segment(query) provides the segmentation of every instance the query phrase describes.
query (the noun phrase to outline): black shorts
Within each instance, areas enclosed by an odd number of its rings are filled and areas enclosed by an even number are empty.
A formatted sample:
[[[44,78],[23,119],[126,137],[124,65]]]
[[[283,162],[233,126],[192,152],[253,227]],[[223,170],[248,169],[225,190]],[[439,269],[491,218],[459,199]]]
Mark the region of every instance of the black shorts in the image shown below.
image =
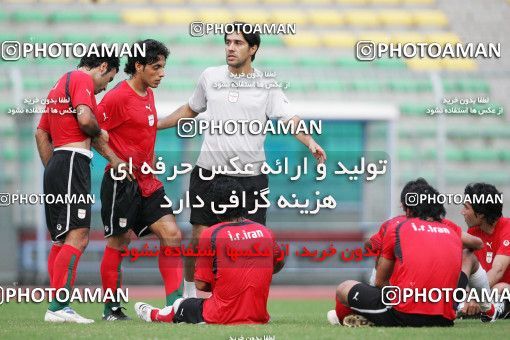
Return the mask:
[[[351,309],[356,313],[365,317],[377,326],[394,327],[442,327],[453,326],[453,321],[438,315],[429,315],[402,313],[384,304],[382,298],[382,289],[368,285],[364,283],[358,283],[348,292],[348,302]]]
[[[159,220],[162,216],[173,214],[172,208],[163,208],[160,204],[167,204],[165,198],[165,192],[163,187],[154,192],[150,197],[143,197],[136,181],[131,182],[126,179],[120,181],[112,179],[109,170],[104,174],[101,186],[101,214],[104,227],[104,233],[105,237],[109,237],[113,235],[118,235],[126,232],[130,229],[134,231],[138,237],[142,237],[151,234],[150,225]]]
[[[203,201],[205,205],[201,208],[191,208],[190,221],[192,225],[200,225],[211,226],[220,222],[211,209],[210,188],[217,178],[228,177],[224,175],[216,175],[210,180],[204,180],[200,178],[199,173],[200,167],[195,166],[191,174],[189,189],[191,203],[196,204],[200,203],[194,198],[198,195]],[[268,188],[268,176],[264,174],[247,177],[239,177],[227,176],[234,178],[242,185],[246,194],[246,211],[254,209],[257,196],[254,195],[254,191],[259,191]],[[246,218],[263,225],[266,225],[266,218],[267,208],[261,208],[259,207],[255,213],[251,214],[247,213]],[[202,173],[208,177],[212,174],[211,171],[202,168]]]
[[[90,158],[76,151],[58,150],[53,153],[44,171],[43,189],[45,195],[52,195],[62,198],[50,204],[45,202],[45,211],[47,227],[51,235],[52,241],[61,241],[65,239],[65,235],[71,230],[81,228],[90,228],[91,216],[91,205],[93,204],[86,199],[91,190]],[[76,201],[74,202],[62,203],[62,199],[66,200],[65,196]]]
[[[205,323],[203,316],[203,306],[205,299],[199,298],[187,298],[182,301],[178,308],[173,320],[174,323],[193,323],[191,324]]]

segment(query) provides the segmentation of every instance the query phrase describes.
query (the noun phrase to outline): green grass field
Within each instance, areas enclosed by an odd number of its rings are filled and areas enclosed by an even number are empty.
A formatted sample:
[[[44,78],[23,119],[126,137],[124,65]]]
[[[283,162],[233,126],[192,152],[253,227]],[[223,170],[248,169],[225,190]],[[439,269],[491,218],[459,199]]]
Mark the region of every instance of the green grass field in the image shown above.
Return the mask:
[[[273,336],[277,339],[337,339],[341,338],[362,339],[422,339],[433,340],[441,338],[484,339],[508,339],[510,332],[510,320],[505,320],[490,324],[483,324],[478,320],[458,320],[455,327],[446,329],[434,328],[401,328],[362,328],[352,329],[328,325],[325,316],[326,312],[333,307],[332,301],[324,300],[313,301],[305,300],[272,300],[268,305],[272,320],[269,325],[241,326],[151,324],[143,322],[136,317],[133,308],[134,301],[126,305],[128,315],[134,318],[133,321],[121,323],[110,323],[100,320],[102,309],[101,304],[92,304],[74,305],[75,309],[84,316],[93,318],[97,321],[91,325],[63,324],[50,324],[42,322],[47,304],[22,304],[8,303],[0,306],[0,339],[22,338],[27,339],[93,338],[128,339],[160,339],[164,338],[183,339],[218,339],[243,338]],[[157,301],[147,301],[157,306]]]

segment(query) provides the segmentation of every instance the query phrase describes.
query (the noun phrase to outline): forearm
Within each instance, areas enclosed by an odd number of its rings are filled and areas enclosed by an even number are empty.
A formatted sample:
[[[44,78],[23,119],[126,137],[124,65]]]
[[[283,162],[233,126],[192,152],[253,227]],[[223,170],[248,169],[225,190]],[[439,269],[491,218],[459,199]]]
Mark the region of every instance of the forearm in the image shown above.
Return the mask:
[[[94,138],[99,136],[101,132],[99,125],[96,118],[91,110],[88,106],[84,105],[79,105],[77,108],[77,119],[80,130],[89,137]]]
[[[92,139],[92,145],[98,152],[100,154],[112,164],[116,162],[115,161],[119,159],[118,157],[103,139],[97,137]]]
[[[52,155],[53,151],[53,146],[49,134],[45,131],[38,129],[35,136],[36,140],[37,147],[39,155],[44,167],[46,167],[47,164]]]
[[[194,118],[199,114],[195,112],[190,108],[189,104],[184,104],[172,113],[169,115],[159,120],[158,119],[157,129],[165,129],[173,127],[177,125],[179,120],[183,118]]]
[[[502,279],[504,272],[504,271],[499,268],[493,268],[487,272],[487,277],[489,282],[489,286],[492,287],[498,283]]]

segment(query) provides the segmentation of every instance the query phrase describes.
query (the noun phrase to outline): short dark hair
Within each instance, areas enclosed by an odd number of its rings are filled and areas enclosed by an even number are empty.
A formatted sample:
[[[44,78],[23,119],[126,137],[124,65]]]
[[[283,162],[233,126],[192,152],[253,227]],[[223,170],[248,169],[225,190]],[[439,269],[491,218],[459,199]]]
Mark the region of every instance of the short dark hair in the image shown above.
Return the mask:
[[[94,68],[99,67],[102,63],[106,62],[108,66],[106,73],[110,72],[114,67],[118,73],[119,69],[120,63],[120,58],[116,57],[105,57],[89,56],[85,56],[83,57],[82,57],[79,64],[78,63],[78,68],[83,67]]]
[[[230,204],[230,197],[233,195],[237,196],[239,200],[239,206],[230,208],[227,208],[225,212],[221,215],[217,215],[217,218],[221,221],[229,221],[238,218],[244,217],[246,213],[246,208],[242,206],[241,202],[242,192],[244,191],[244,187],[234,178],[226,176],[223,176],[216,179],[212,185],[210,189],[210,193],[209,197],[211,201],[215,203],[215,205],[226,204],[226,205]]]
[[[406,204],[406,195],[409,193],[415,193],[414,189],[416,186],[423,185],[428,185],[428,182],[423,178],[420,177],[415,180],[407,182],[404,186],[401,192],[400,200],[403,207],[405,210],[408,206]]]
[[[124,72],[130,75],[134,75],[136,72],[135,63],[137,62],[144,66],[156,63],[161,55],[166,59],[170,53],[167,47],[162,43],[156,40],[151,39],[147,39],[142,41],[138,41],[133,44],[131,48],[131,52],[124,69]],[[143,45],[145,48],[145,55],[143,56],[135,51],[135,45]]]
[[[255,52],[251,57],[251,61],[253,61],[257,52],[260,47],[261,40],[260,35],[260,33],[256,31],[254,32],[254,28],[252,24],[247,23],[243,22],[235,21],[235,22],[231,24],[240,29],[237,32],[241,33],[247,42],[249,46],[250,47],[257,46],[257,50]],[[224,33],[224,42],[226,43],[228,33]],[[251,32],[253,33],[245,33],[246,31]],[[248,27],[245,30],[244,27]]]
[[[497,190],[495,186],[490,184],[484,183],[472,183],[467,185],[464,191],[465,196],[468,196],[471,201],[471,205],[473,210],[476,214],[483,214],[485,219],[487,223],[492,225],[495,222],[502,216],[502,212],[503,206],[502,202],[496,200],[496,196],[503,194]],[[483,204],[476,201],[475,196],[483,196],[485,201]],[[487,202],[486,196],[492,196],[494,203]]]
[[[410,187],[410,192],[417,194],[417,200],[416,205],[410,205],[406,206],[406,210],[410,217],[416,217],[425,220],[431,219],[434,221],[441,221],[446,216],[446,211],[443,204],[438,202],[440,193],[434,188],[431,185],[422,183],[419,182]],[[430,199],[424,200],[418,199],[421,195],[425,195]]]

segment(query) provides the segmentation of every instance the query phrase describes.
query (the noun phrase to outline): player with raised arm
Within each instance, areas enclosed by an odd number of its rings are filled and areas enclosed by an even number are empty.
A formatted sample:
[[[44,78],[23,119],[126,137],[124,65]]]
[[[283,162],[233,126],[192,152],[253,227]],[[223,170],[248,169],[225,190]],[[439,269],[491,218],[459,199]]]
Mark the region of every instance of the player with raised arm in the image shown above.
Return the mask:
[[[112,177],[109,164],[106,168],[101,187],[101,214],[104,227],[104,234],[107,241],[101,264],[101,276],[103,289],[115,289],[121,286],[121,276],[122,250],[130,244],[129,230],[133,231],[139,238],[153,233],[158,237],[160,244],[158,263],[160,273],[164,282],[167,305],[172,305],[175,300],[181,296],[182,272],[182,259],[177,256],[165,256],[181,244],[181,232],[177,225],[171,208],[164,208],[161,204],[166,204],[164,186],[153,173],[145,174],[141,172],[143,163],[153,166],[158,119],[152,89],[158,87],[165,74],[164,70],[169,52],[165,45],[156,40],[149,39],[135,43],[145,47],[146,55],[129,57],[124,70],[131,78],[121,82],[106,94],[98,107],[101,127],[109,132],[109,146],[117,156],[127,161],[131,159],[133,166],[133,173],[118,173]],[[103,319],[109,321],[130,320],[123,312],[119,301],[108,301],[104,308]]]
[[[200,76],[196,87],[189,101],[167,117],[162,118],[158,123],[158,129],[164,129],[176,126],[181,118],[193,118],[207,110],[210,122],[233,120],[265,123],[269,119],[278,119],[298,127],[300,118],[291,112],[288,101],[281,88],[275,87],[268,89],[264,87],[230,87],[234,81],[253,83],[257,82],[266,83],[274,82],[274,79],[264,79],[262,72],[252,67],[252,63],[261,43],[259,33],[246,33],[242,31],[224,35],[226,60],[226,65],[207,68]],[[203,199],[219,175],[207,181],[203,178],[211,178],[213,166],[230,166],[229,159],[238,156],[241,169],[248,164],[252,164],[253,174],[236,176],[246,191],[246,203],[248,211],[254,210],[256,199],[255,191],[259,193],[268,187],[268,177],[259,170],[265,159],[264,144],[265,134],[242,134],[239,128],[236,133],[227,135],[213,134],[205,134],[199,158],[191,174],[189,190],[192,200],[197,196]],[[191,208],[190,222],[193,226],[192,243],[196,247],[201,231],[219,221],[209,207],[209,202],[205,202],[205,208]],[[184,297],[196,297],[194,278],[194,258],[186,256],[185,267]],[[315,142],[312,136],[300,132],[293,136],[305,145],[319,162],[324,162],[326,154],[320,145]],[[246,216],[255,222],[265,225],[267,208],[258,207],[255,212]],[[227,84],[228,86],[218,88],[217,84]],[[237,27],[248,25],[243,23],[238,23]]]
[[[50,91],[47,98],[49,102],[41,118],[35,135],[38,151],[44,167],[44,194],[59,195],[63,197],[74,195],[89,195],[91,190],[90,163],[92,156],[91,145],[101,149],[108,140],[107,132],[101,130],[95,117],[96,109],[95,95],[106,89],[107,84],[112,81],[119,68],[119,58],[90,56],[81,59],[77,70],[64,74]],[[76,203],[45,203],[46,224],[53,242],[48,258],[48,271],[51,287],[57,289],[64,288],[69,289],[73,287],[79,260],[88,243],[91,215],[91,204],[78,199]],[[50,304],[45,315],[45,321],[52,322],[92,323],[93,320],[84,318],[78,314],[66,303],[55,298]],[[117,164],[121,161],[111,154],[104,154],[110,162]]]
[[[217,215],[220,222],[203,231],[199,240],[198,252],[210,250],[210,255],[199,256],[196,262],[195,282],[197,289],[213,293],[209,299],[192,298],[178,299],[174,305],[159,309],[142,302],[135,303],[135,311],[141,319],[149,322],[229,324],[263,324],[268,322],[270,318],[266,308],[272,276],[284,267],[283,253],[276,243],[270,230],[264,226],[246,218],[246,209],[241,206],[229,206],[231,197],[236,196],[239,200],[244,189],[238,181],[231,177],[224,177],[219,179],[212,185],[210,193],[212,202],[219,207],[223,205],[228,206],[221,215]],[[235,258],[231,257],[233,249],[237,254],[243,254]],[[251,255],[252,250],[257,250],[256,254]]]

